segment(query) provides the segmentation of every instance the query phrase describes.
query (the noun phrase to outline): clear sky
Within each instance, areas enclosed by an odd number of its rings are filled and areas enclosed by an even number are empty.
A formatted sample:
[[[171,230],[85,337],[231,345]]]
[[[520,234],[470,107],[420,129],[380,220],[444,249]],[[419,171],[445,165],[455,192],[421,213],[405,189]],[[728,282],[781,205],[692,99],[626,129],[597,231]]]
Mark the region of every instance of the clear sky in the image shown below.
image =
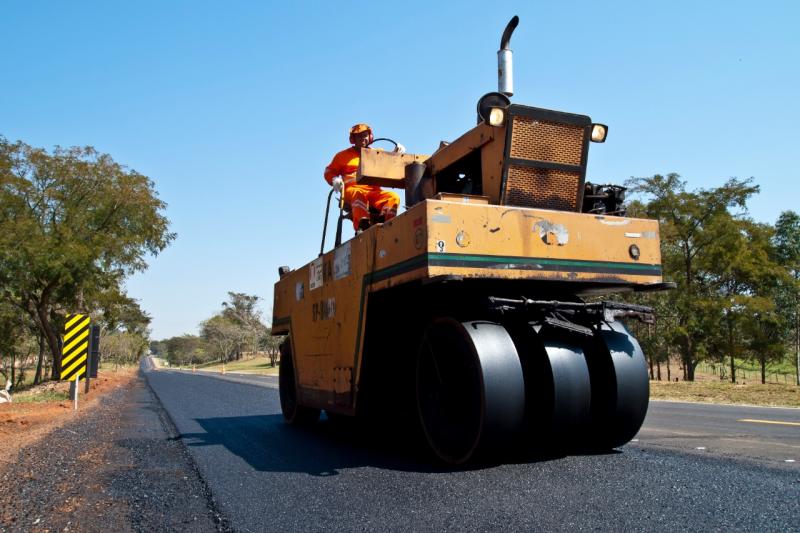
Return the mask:
[[[694,187],[713,187],[732,177],[754,177],[762,190],[749,209],[755,219],[773,224],[781,210],[797,209],[800,131],[800,1],[545,2],[107,2],[5,0],[0,11],[0,135],[41,147],[91,145],[153,179],[179,238],[151,263],[150,270],[129,280],[128,290],[153,317],[153,338],[196,332],[198,323],[219,309],[229,290],[261,295],[268,316],[278,265],[302,266],[318,253],[327,191],[321,172],[335,152],[346,147],[348,127],[357,122],[370,122],[378,135],[396,138],[412,152],[431,153],[441,140],[451,140],[474,125],[476,100],[496,87],[496,54],[502,29],[513,14],[522,20],[514,35],[515,102],[583,114],[610,125],[608,142],[591,147],[588,180],[621,182],[629,177],[678,172]]]

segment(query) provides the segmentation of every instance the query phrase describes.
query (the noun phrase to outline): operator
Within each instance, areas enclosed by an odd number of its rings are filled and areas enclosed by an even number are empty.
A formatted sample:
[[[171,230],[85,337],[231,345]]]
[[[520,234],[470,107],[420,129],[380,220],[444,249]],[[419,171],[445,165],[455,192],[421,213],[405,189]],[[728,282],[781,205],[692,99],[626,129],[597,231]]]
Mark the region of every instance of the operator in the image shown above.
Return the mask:
[[[360,159],[360,150],[373,142],[374,138],[371,128],[366,124],[361,123],[353,126],[350,130],[349,140],[353,146],[337,153],[325,170],[324,175],[325,180],[339,193],[344,189],[344,200],[351,208],[353,224],[356,231],[367,229],[370,225],[369,205],[378,210],[386,222],[396,216],[399,204],[399,197],[396,193],[389,191],[383,191],[380,187],[355,183]]]

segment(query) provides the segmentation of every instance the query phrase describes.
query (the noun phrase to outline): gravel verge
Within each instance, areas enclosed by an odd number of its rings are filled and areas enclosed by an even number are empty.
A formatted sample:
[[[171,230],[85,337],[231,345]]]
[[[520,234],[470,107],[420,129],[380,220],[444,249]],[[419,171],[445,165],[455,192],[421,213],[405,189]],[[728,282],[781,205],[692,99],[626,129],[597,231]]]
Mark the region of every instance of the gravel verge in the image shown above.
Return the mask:
[[[216,510],[208,488],[198,473],[190,456],[169,418],[140,375],[129,387],[117,389],[103,396],[94,407],[20,451],[0,467],[0,531],[190,531],[194,532],[229,531],[228,523]]]

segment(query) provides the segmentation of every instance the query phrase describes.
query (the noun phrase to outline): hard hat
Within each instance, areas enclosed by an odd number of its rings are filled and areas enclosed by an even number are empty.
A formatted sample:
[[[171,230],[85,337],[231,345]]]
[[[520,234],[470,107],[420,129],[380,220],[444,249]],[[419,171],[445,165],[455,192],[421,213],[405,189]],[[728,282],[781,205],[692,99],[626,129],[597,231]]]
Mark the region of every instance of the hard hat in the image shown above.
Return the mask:
[[[374,137],[371,129],[369,125],[364,123],[360,123],[353,126],[350,130],[350,134],[349,139],[351,144],[355,144],[354,135],[366,132],[370,133],[369,134],[369,139],[368,144],[372,143]]]
[[[360,123],[355,125],[350,129],[350,134],[356,134],[361,133],[367,131],[372,131],[369,125],[364,123]]]

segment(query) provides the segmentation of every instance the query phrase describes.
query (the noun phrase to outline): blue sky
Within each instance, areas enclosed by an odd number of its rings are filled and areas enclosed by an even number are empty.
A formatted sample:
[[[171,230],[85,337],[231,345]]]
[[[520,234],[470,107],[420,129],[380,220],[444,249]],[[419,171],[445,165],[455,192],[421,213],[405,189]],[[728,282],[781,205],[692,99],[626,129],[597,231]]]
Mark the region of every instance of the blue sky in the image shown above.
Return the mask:
[[[217,311],[229,290],[261,295],[268,316],[278,265],[302,266],[318,251],[327,190],[321,174],[333,153],[347,146],[347,128],[357,122],[369,122],[380,136],[394,137],[413,152],[430,153],[441,140],[451,140],[474,125],[475,103],[482,94],[496,89],[496,53],[501,32],[513,14],[522,20],[513,37],[516,102],[584,114],[610,126],[607,144],[592,146],[587,179],[604,182],[677,171],[694,187],[714,187],[730,177],[754,177],[762,192],[749,206],[752,218],[773,223],[781,210],[796,209],[800,118],[800,2],[781,2],[425,2],[48,2],[4,1],[0,23],[0,135],[41,147],[91,145],[153,179],[179,238],[151,263],[150,270],[128,281],[128,290],[153,317],[153,338],[196,332],[198,323]]]

